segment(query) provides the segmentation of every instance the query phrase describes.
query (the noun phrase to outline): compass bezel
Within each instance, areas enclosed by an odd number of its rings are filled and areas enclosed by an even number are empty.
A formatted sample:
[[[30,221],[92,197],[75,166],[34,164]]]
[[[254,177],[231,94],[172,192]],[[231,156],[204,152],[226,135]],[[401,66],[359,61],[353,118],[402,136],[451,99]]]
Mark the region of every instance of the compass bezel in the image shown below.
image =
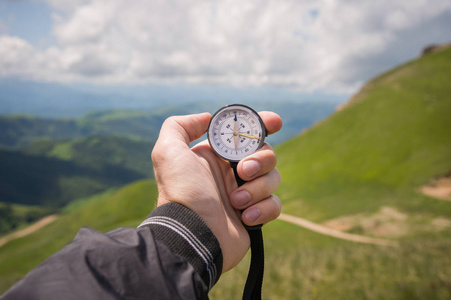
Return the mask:
[[[224,106],[217,111],[215,113],[212,117],[209,124],[207,131],[207,138],[211,148],[218,156],[227,161],[232,162],[238,162],[249,155],[253,153],[262,147],[264,143],[266,135],[266,129],[264,125],[263,121],[259,115],[255,110],[248,106],[243,104],[230,104],[225,106]],[[237,109],[241,109],[248,110],[253,116],[258,121],[261,128],[261,138],[259,139],[259,143],[257,147],[253,152],[249,153],[242,157],[238,159],[234,159],[229,157],[225,157],[216,147],[214,143],[213,138],[211,135],[211,131],[212,125],[217,116],[225,111],[233,110],[235,106]]]

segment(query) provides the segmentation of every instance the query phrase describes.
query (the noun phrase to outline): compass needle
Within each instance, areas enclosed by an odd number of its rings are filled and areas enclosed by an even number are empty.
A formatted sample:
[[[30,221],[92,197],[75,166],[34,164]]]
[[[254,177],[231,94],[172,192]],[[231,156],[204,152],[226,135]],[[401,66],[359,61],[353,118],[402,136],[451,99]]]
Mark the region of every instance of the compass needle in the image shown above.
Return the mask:
[[[235,147],[235,152],[239,151],[238,150],[239,133],[238,130],[238,123],[236,114],[235,113],[234,122],[234,128],[233,132]]]
[[[260,137],[258,137],[242,133],[239,133],[239,135],[245,137],[253,139],[257,139],[260,140]]]

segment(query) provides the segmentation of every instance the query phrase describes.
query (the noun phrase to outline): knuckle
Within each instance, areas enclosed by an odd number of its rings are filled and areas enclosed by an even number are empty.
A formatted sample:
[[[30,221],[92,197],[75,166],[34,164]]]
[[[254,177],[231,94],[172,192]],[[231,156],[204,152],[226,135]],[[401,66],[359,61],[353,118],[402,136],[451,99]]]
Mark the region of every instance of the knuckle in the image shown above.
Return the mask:
[[[275,167],[277,164],[277,158],[274,151],[273,153],[272,151],[272,155],[269,156],[270,160],[270,162],[269,160],[271,166]]]
[[[168,146],[171,146],[164,140],[158,140],[153,149],[151,153],[151,158],[152,162],[154,165],[160,163],[165,160],[168,154],[169,153],[163,149],[168,149]]]
[[[267,183],[266,181],[267,186],[271,193],[275,191],[279,186],[281,182],[281,177],[280,173],[277,169],[273,169],[269,174],[269,176],[267,176]]]
[[[274,151],[272,146],[268,142],[264,142],[263,147],[261,148],[267,149],[273,151]]]
[[[271,200],[273,203],[274,208],[271,211],[271,215],[272,219],[274,219],[278,218],[281,212],[282,205],[280,199],[275,195],[271,195]]]
[[[154,165],[159,161],[160,161],[161,155],[161,151],[159,151],[157,146],[155,146],[152,151],[151,154],[151,159]]]
[[[280,185],[282,179],[280,171],[276,168],[272,170],[274,171],[273,172],[275,177],[278,184],[276,185]]]
[[[176,116],[171,116],[167,118],[166,119],[163,124],[163,126],[170,124],[172,124],[179,118]]]

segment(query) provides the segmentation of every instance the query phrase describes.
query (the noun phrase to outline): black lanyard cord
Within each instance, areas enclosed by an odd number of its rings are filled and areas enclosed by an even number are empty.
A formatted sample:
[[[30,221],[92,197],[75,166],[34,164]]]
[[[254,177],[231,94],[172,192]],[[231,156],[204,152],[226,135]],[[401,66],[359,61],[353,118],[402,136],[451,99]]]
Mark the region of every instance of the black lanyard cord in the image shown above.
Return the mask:
[[[262,284],[263,280],[264,270],[264,248],[263,237],[261,228],[262,224],[254,226],[250,226],[244,225],[248,232],[250,237],[251,259],[250,267],[243,294],[243,300],[248,300],[261,299]],[[238,176],[237,169],[238,162],[231,162],[231,164],[238,186],[243,185],[246,181],[243,180]]]
[[[249,271],[244,290],[243,296],[243,300],[252,299],[261,299],[261,294],[263,278],[264,270],[264,249],[263,238],[261,229],[248,230],[250,238],[251,248],[251,261]]]

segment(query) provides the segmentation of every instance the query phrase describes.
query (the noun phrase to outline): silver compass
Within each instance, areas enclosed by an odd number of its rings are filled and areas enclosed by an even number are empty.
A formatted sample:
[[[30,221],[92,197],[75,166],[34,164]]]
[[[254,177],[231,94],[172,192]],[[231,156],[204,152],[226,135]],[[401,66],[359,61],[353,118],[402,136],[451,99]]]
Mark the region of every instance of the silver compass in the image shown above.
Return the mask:
[[[243,158],[249,155],[262,147],[266,134],[265,128],[263,122],[258,113],[248,106],[240,104],[231,104],[223,107],[216,112],[210,121],[207,134],[210,145],[217,155],[226,160],[232,162],[238,162]]]

